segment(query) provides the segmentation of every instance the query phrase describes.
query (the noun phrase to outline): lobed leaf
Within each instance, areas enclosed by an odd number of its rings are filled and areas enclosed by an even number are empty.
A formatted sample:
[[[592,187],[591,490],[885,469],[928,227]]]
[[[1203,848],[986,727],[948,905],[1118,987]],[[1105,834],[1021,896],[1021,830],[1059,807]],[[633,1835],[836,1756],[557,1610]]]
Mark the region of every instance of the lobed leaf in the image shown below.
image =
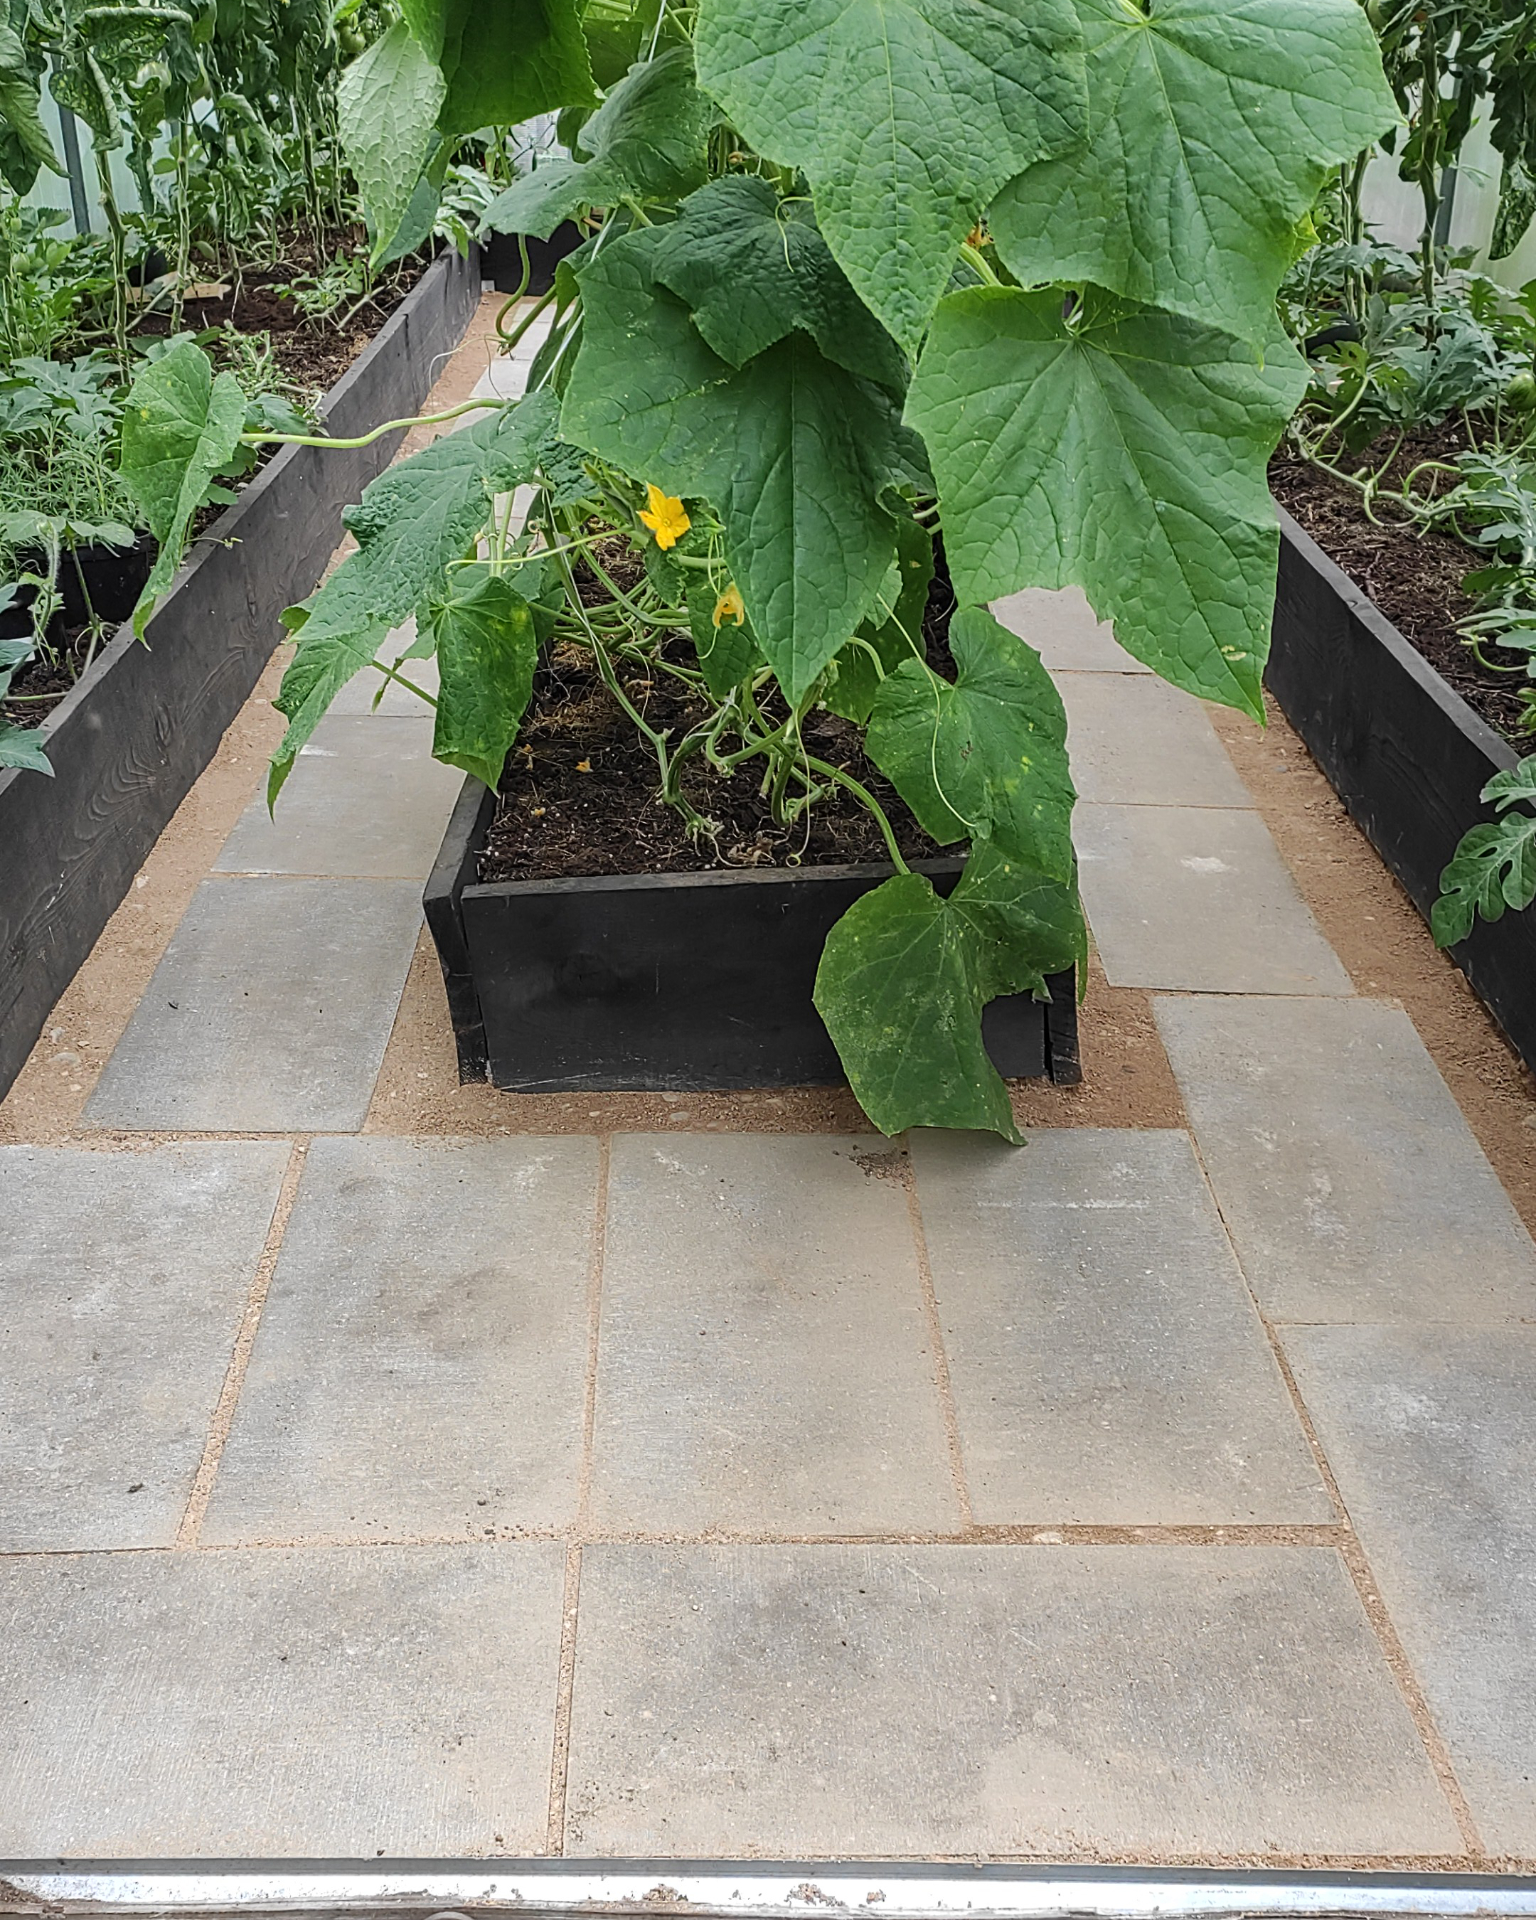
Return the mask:
[[[756,639],[789,698],[798,702],[867,613],[895,553],[895,525],[880,496],[905,478],[895,407],[889,392],[830,363],[807,335],[793,332],[738,370],[708,347],[681,301],[653,282],[650,263],[666,229],[649,229],[610,244],[581,271],[584,317],[580,351],[567,388],[561,426],[564,437],[675,497],[707,499],[722,518],[728,566],[743,595]]]
[[[1442,892],[1431,911],[1431,927],[1437,946],[1448,947],[1469,937],[1479,913],[1488,921],[1499,921],[1506,909],[1523,911],[1536,899],[1536,813],[1514,810],[1522,802],[1536,806],[1536,755],[1495,776],[1483,789],[1482,800],[1493,803],[1505,817],[1473,827],[1463,836],[1441,876]]]
[[[205,499],[214,477],[232,460],[244,429],[247,402],[235,376],[227,371],[214,376],[206,353],[187,340],[147,366],[134,381],[123,414],[120,463],[122,481],[141,508],[159,546],[156,562],[133,613],[134,632],[142,638],[157,599],[167,590],[181,559],[191,518]]]
[[[463,769],[496,791],[531,695],[538,645],[532,608],[506,578],[482,566],[463,570],[455,580],[450,598],[437,610],[434,623],[440,680],[433,749],[435,758]]]
[[[429,57],[440,66],[447,87],[437,126],[442,137],[458,139],[486,126],[510,126],[551,109],[592,104],[594,97],[589,57],[576,0],[401,0],[404,20]]]
[[[916,1125],[990,1130],[1017,1144],[1020,1140],[1006,1087],[987,1054],[981,1032],[981,1008],[995,992],[987,947],[963,912],[937,895],[926,876],[910,873],[895,876],[857,900],[830,931],[817,972],[813,1001],[833,1040],[859,1103],[876,1127],[890,1135]]]
[[[390,630],[446,594],[445,569],[465,556],[489,518],[495,497],[532,478],[555,439],[556,399],[543,390],[456,433],[446,434],[377,478],[342,518],[360,545],[307,604],[297,628],[298,646],[274,703],[290,722],[271,763],[267,799],[274,804],[299,752],[341,687],[372,660]]]
[[[434,142],[434,130],[447,92],[443,72],[402,20],[364,50],[340,75],[337,92],[339,128],[347,161],[358,182],[373,239],[375,264],[403,224]]]
[[[1177,686],[1262,717],[1261,676],[1268,649],[1279,532],[1266,477],[1267,459],[1306,387],[1305,367],[1289,344],[1276,345],[1262,366],[1240,341],[1175,315],[1125,306],[1092,289],[1068,319],[1060,293],[979,287],[949,296],[941,305],[908,395],[907,414],[928,444],[944,511],[947,556],[960,600],[981,604],[1025,587],[1079,586],[1125,648]]]
[[[909,368],[899,348],[854,292],[815,225],[799,204],[782,201],[767,180],[742,174],[714,180],[689,197],[656,244],[650,261],[653,278],[688,304],[700,335],[723,358],[738,368],[797,329],[812,336],[826,358],[899,394],[905,393]]]
[[[1384,76],[1374,31],[1356,0],[1097,0],[1076,0],[1087,52],[1089,142],[1085,151],[1033,165],[1000,193],[988,217],[1003,262],[1025,283],[1084,280],[1263,345],[1275,336],[1275,293],[1294,256],[1294,226],[1310,209],[1330,164],[1352,159],[1400,119]]]
[[[999,188],[1014,174],[1081,141],[1087,119],[1081,29],[1067,0],[733,0],[702,0],[695,29],[699,77],[758,151],[805,171],[828,244],[863,301],[911,354],[950,275],[960,241]]]
[[[607,205],[620,198],[673,198],[687,193],[704,178],[706,144],[714,109],[694,85],[692,50],[685,45],[632,68],[583,128],[579,139],[585,159],[550,158],[503,191],[488,205],[481,222],[483,230],[530,234],[547,240],[557,226],[586,207]]]
[[[932,672],[923,659],[910,659],[882,683],[874,698],[866,749],[929,834],[942,845],[967,837],[993,843],[1000,852],[1058,882],[1071,881],[1075,872],[1070,829],[1075,793],[1068,769],[1065,714],[1058,693],[1038,654],[981,608],[957,612],[949,627],[949,645],[958,670],[953,684]]]

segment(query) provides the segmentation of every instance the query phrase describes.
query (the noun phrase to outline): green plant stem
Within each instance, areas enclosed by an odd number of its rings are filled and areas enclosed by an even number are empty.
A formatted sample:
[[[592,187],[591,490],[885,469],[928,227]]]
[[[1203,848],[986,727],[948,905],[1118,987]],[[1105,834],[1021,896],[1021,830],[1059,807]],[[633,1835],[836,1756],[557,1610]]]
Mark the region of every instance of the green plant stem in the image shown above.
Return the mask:
[[[290,435],[256,432],[242,433],[241,443],[248,446],[271,445],[295,445],[331,450],[350,450],[365,447],[387,435],[403,429],[443,423],[477,410],[504,410],[510,403],[499,399],[484,398],[471,400],[443,412],[400,418],[386,422],[364,435],[354,438],[335,438],[307,435]]]
[[[503,332],[501,322],[509,308],[522,296],[515,294],[499,312],[497,322],[497,333],[502,338],[507,353],[512,352],[536,319],[555,299],[555,290],[552,285],[550,290],[538,300],[518,326],[509,335]]]

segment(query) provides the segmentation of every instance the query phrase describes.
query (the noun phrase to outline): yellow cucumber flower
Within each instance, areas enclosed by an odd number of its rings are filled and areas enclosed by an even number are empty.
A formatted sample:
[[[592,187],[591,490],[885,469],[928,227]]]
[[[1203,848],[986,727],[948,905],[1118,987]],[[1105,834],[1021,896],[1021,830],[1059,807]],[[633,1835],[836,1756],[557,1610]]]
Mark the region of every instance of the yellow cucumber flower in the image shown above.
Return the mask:
[[[648,510],[642,510],[639,515],[640,521],[654,533],[658,547],[664,551],[673,547],[681,536],[689,530],[691,522],[681,500],[667,495],[652,483],[647,487],[648,499]]]
[[[717,631],[728,617],[739,627],[745,622],[745,608],[741,594],[735,583],[731,582],[719,596],[712,617],[713,626]]]

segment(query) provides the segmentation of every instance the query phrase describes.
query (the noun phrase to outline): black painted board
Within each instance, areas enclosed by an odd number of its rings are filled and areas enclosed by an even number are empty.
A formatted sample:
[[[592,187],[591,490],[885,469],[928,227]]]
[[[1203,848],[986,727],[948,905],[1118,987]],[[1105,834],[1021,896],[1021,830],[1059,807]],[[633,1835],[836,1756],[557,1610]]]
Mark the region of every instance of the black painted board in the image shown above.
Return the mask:
[[[1493,774],[1517,763],[1517,753],[1465,703],[1309,536],[1283,511],[1278,595],[1266,684],[1351,813],[1426,919],[1439,893],[1440,875],[1465,830],[1494,816],[1479,795]],[[1478,925],[1451,954],[1528,1064],[1536,1068],[1536,909]]]
[[[811,1000],[816,971],[828,931],[854,900],[887,877],[890,869],[872,866],[789,873],[681,874],[463,886],[459,904],[476,997],[484,1025],[489,1076],[498,1087],[528,1091],[734,1089],[843,1083],[845,1074]],[[1059,1030],[1058,1061],[1066,1078],[1075,1062],[1075,1004],[1070,975],[1055,978],[1050,1005],[1015,995],[989,1004],[982,1025],[992,1060],[1007,1078],[1039,1077],[1049,1070],[1048,1016]],[[928,869],[939,891],[947,893],[958,878],[960,862],[941,862]]]
[[[581,245],[584,235],[574,222],[566,221],[556,227],[547,241],[525,235],[529,274],[527,286],[522,290],[526,296],[542,296],[552,288],[557,264]],[[522,285],[524,268],[518,235],[495,232],[481,242],[483,270],[498,292],[515,295]]]
[[[130,886],[133,876],[212,755],[283,635],[280,610],[312,591],[341,536],[340,512],[387,463],[402,437],[396,434],[367,448],[333,453],[283,448],[201,538],[139,644],[124,627],[45,724],[54,778],[18,770],[0,773],[0,1096],[9,1088],[54,1006]],[[324,409],[328,429],[345,438],[417,408],[469,322],[480,295],[479,263],[449,254],[438,260],[328,397]]]
[[[464,783],[449,822],[441,848],[424,893],[424,914],[439,956],[458,1056],[461,1083],[484,1081],[487,1077],[486,1036],[464,925],[461,902],[464,888],[474,880],[475,862],[494,817],[497,795],[471,776]]]

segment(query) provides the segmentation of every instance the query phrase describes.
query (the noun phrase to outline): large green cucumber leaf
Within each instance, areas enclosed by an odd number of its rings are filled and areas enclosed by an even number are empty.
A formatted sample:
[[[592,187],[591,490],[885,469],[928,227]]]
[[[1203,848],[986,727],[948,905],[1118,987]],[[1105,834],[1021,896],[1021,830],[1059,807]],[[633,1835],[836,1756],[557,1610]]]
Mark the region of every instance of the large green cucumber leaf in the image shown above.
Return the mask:
[[[999,994],[1044,991],[1046,974],[1063,971],[1085,956],[1086,938],[1074,879],[1063,882],[1040,875],[984,843],[974,848],[949,899],[940,898],[925,875],[901,874],[861,897],[830,932],[818,971],[814,999],[865,1113],[886,1134],[916,1125],[990,1130],[1019,1141],[1006,1087],[986,1053],[981,1028],[982,1007]]]
[[[375,479],[342,518],[360,545],[303,608],[289,611],[299,642],[274,703],[290,722],[271,762],[268,786],[269,805],[274,804],[299,752],[343,684],[372,661],[389,630],[450,595],[445,570],[465,556],[492,513],[494,498],[533,478],[546,451],[555,445],[556,399],[543,390],[460,431],[446,434]]]
[[[624,236],[604,249],[580,272],[584,314],[580,351],[566,391],[561,426],[565,438],[671,495],[709,500],[724,525],[726,554],[758,643],[790,699],[797,702],[868,612],[895,552],[895,525],[879,499],[904,476],[894,402],[887,391],[830,363],[806,334],[793,333],[738,370],[712,351],[695,328],[685,305],[653,281],[649,265],[664,228]]]
[[[782,201],[767,180],[740,174],[717,179],[690,196],[658,242],[651,263],[654,279],[689,304],[697,330],[718,355],[738,367],[797,329],[813,336],[825,358],[903,394],[909,371],[899,348],[854,292],[802,201]]]
[[[823,233],[859,295],[909,353],[913,352],[950,275],[959,243],[1001,185],[1033,163],[1076,146],[1086,127],[1086,93],[1079,24],[1066,0],[702,0],[695,29],[699,77],[758,151],[803,169],[811,184]]]
[[[1077,0],[1088,52],[1089,144],[1085,153],[1042,161],[1002,190],[988,218],[1001,258],[1023,283],[1083,279],[1262,344],[1274,336],[1274,296],[1294,254],[1294,225],[1312,205],[1330,164],[1353,158],[1400,118],[1382,71],[1375,35],[1358,0],[1147,0]]]
[[[1278,341],[1259,365],[1246,344],[1175,315],[1125,306],[1091,288],[1072,320],[1064,319],[1061,293],[976,287],[943,300],[908,396],[907,415],[927,441],[943,505],[947,556],[961,602],[981,604],[1028,586],[1079,586],[1128,651],[1178,686],[1262,718],[1261,675],[1267,653],[1278,552],[1278,526],[1266,479],[1267,460],[1305,388],[1305,368],[1292,347]]]
[[[443,137],[458,138],[487,126],[509,126],[551,109],[592,104],[594,97],[589,57],[576,0],[401,0],[404,20],[429,57],[441,67],[447,88],[437,124]]]
[[[215,375],[203,350],[187,340],[144,369],[134,381],[122,416],[120,474],[160,546],[156,560],[133,614],[134,631],[142,638],[157,599],[167,590],[180,562],[191,521],[214,479],[232,461],[245,426],[246,400],[236,377],[227,371]]]
[[[943,845],[967,837],[990,841],[1002,852],[1058,881],[1069,881],[1075,872],[1070,829],[1075,793],[1068,770],[1066,719],[1060,697],[1038,654],[984,610],[970,607],[952,617],[948,638],[958,674],[953,684],[932,672],[922,659],[909,659],[881,683],[873,703],[867,737],[869,756],[894,785],[926,831]]]
[[[531,694],[538,647],[533,611],[522,593],[484,564],[457,572],[449,598],[435,612],[434,624],[440,680],[433,746],[434,757],[470,773],[496,791]]]
[[[621,198],[674,198],[697,186],[704,177],[707,139],[714,109],[694,84],[692,50],[684,45],[631,69],[581,131],[582,160],[554,156],[504,190],[487,208],[480,224],[488,231],[531,234],[547,240],[558,225],[587,206],[603,206]]]
[[[446,86],[440,69],[401,20],[364,50],[342,73],[337,88],[337,109],[342,143],[348,164],[357,180],[377,256],[387,249],[403,222],[427,160]]]
[[[890,1135],[914,1125],[990,1130],[1016,1143],[1020,1140],[1006,1087],[987,1054],[982,1038],[981,1011],[989,997],[989,946],[961,911],[937,895],[926,876],[909,873],[895,876],[856,901],[830,931],[818,969],[813,998],[864,1112],[879,1130]]]

